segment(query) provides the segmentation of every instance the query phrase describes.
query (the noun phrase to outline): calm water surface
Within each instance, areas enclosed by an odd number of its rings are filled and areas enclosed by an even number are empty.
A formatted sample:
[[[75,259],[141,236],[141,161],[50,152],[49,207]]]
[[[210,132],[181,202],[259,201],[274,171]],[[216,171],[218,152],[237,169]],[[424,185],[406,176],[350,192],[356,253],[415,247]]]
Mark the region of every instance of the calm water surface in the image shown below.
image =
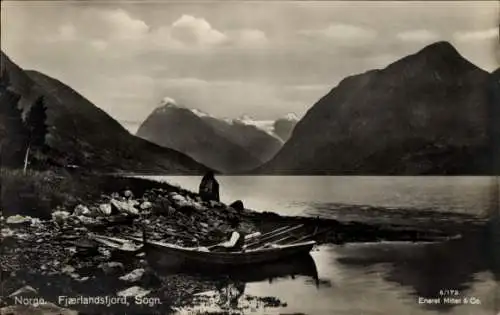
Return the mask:
[[[265,314],[303,313],[308,314],[447,314],[496,315],[500,307],[500,293],[498,282],[500,275],[500,255],[496,249],[500,243],[485,229],[466,238],[438,243],[415,243],[393,242],[319,246],[311,254],[316,267],[317,277],[308,275],[245,283],[239,290],[244,292],[231,307],[244,313]],[[246,207],[258,210],[274,211],[285,215],[308,215],[336,218],[340,220],[374,221],[382,219],[388,221],[425,219],[425,215],[416,214],[419,210],[450,212],[449,217],[454,217],[456,213],[484,216],[491,212],[495,186],[493,178],[483,177],[301,177],[260,176],[255,177],[219,176],[222,201],[228,203],[238,199],[242,199]],[[419,297],[437,298],[441,289],[457,290],[461,297],[474,298],[481,303],[474,305],[454,304],[424,305],[418,303]],[[285,307],[262,307],[258,305],[248,305],[246,298],[248,296],[274,296],[286,303]],[[157,180],[166,181],[196,191],[201,178],[190,176],[168,177],[152,177]],[[202,307],[187,312],[202,311]],[[220,299],[220,292],[206,294],[218,294]]]
[[[266,211],[272,211],[289,215],[309,215],[335,216],[335,208],[328,211],[321,211],[325,207],[335,204],[364,205],[392,208],[448,211],[481,215],[487,213],[490,207],[494,178],[486,177],[381,177],[341,176],[219,176],[221,200],[228,203],[238,199],[242,200],[247,208]],[[154,179],[167,181],[197,192],[201,177],[196,176],[153,176]]]

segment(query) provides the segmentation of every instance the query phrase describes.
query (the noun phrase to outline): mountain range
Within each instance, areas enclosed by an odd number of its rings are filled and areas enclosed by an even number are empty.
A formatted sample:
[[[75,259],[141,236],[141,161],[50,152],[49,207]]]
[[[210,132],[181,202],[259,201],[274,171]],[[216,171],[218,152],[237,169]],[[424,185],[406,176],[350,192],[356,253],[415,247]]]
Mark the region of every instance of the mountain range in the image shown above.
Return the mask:
[[[347,77],[314,104],[300,120],[292,115],[279,119],[263,128],[250,119],[223,119],[167,101],[160,104],[141,125],[136,136],[130,134],[116,121],[69,86],[40,72],[23,70],[2,52],[0,86],[0,155],[2,166],[21,167],[28,147],[32,149],[30,162],[63,166],[74,165],[87,169],[102,171],[150,172],[176,174],[198,174],[212,169],[228,173],[303,175],[459,175],[490,175],[498,163],[493,156],[498,156],[500,131],[496,126],[500,113],[497,108],[499,91],[498,71],[492,74],[479,68],[466,59],[448,42],[436,42],[383,68]]]
[[[202,118],[205,122],[213,127],[220,134],[227,138],[232,142],[237,144],[258,158],[261,164],[265,163],[276,154],[283,145],[283,140],[270,132],[258,127],[253,121],[236,119],[229,120],[217,118],[212,116],[203,116]]]
[[[44,159],[54,166],[71,166],[100,171],[110,171],[172,173],[204,173],[208,168],[184,154],[174,150],[162,147],[131,135],[116,121],[73,89],[61,82],[37,71],[25,71],[13,62],[8,56],[1,52],[0,103],[0,114],[2,125],[1,142],[9,145],[1,149],[2,166],[18,167],[29,143],[28,136],[23,137],[31,127],[27,123],[27,118],[36,104],[41,104],[42,114],[39,123],[47,132],[42,137],[38,152],[31,161],[36,164],[36,157]]]
[[[151,113],[138,129],[137,136],[162,146],[175,149],[192,157],[208,166],[223,172],[241,172],[248,171],[257,167],[271,158],[281,147],[282,141],[276,137],[252,125],[240,120],[226,120],[217,118],[197,110],[189,109],[178,104],[170,98],[166,99]]]
[[[492,134],[492,122],[499,118],[491,116],[493,104],[489,96],[488,87],[491,80],[491,74],[479,68],[461,56],[449,42],[437,42],[426,47],[416,53],[403,58],[380,70],[374,70],[346,78],[311,107],[295,127],[292,135],[277,154],[269,161],[255,171],[261,174],[308,174],[410,175],[433,174],[490,174],[492,165],[493,139],[498,138],[500,134]]]

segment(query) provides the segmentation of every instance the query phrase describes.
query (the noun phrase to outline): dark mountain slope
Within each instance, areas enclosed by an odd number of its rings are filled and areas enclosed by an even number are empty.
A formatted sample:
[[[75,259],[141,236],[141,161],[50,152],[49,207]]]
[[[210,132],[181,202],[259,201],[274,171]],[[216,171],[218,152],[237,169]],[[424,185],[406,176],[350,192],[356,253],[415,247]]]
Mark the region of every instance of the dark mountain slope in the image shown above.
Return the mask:
[[[47,134],[45,138],[47,149],[47,155],[53,165],[65,166],[70,164],[93,170],[104,171],[153,172],[178,173],[203,173],[207,168],[184,154],[169,149],[165,149],[129,134],[119,123],[68,86],[57,80],[35,71],[25,71],[16,65],[2,52],[1,57],[1,82],[8,87],[4,91],[0,91],[2,95],[7,89],[18,98],[17,105],[14,101],[2,102],[0,106],[17,106],[22,112],[24,118],[39,98],[43,97],[45,107]]]
[[[487,89],[490,75],[463,58],[448,42],[437,42],[380,70],[375,70],[346,78],[313,106],[296,126],[291,137],[277,155],[265,165],[258,169],[259,173],[304,174],[376,174],[385,175],[452,174],[488,174],[491,170],[491,135],[488,130],[490,106]]]

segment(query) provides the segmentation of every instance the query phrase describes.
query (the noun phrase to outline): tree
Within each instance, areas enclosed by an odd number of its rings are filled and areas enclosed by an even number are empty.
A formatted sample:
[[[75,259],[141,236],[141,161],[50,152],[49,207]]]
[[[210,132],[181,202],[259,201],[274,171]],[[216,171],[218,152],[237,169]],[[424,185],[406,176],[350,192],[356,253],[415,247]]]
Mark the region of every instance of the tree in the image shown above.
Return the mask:
[[[1,82],[0,87],[0,165],[3,167],[12,167],[16,168],[21,166],[22,157],[27,144],[27,131],[22,119],[22,113],[17,106],[20,96],[6,88],[6,85]]]
[[[47,133],[47,129],[46,120],[47,119],[45,102],[43,96],[40,96],[31,107],[25,119],[25,124],[27,128],[28,134],[28,145],[26,149],[25,157],[24,162],[24,172],[26,172],[27,167],[29,163],[30,154],[35,156],[39,159],[43,158],[45,149],[45,138]]]

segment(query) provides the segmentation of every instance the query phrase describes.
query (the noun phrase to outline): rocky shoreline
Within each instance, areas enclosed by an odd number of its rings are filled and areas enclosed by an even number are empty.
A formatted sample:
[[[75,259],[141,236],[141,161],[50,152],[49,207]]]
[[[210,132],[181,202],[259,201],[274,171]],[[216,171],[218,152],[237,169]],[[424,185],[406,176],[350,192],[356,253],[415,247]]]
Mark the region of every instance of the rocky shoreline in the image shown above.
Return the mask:
[[[130,235],[141,236],[144,230],[148,239],[186,246],[210,246],[224,239],[230,217],[240,217],[243,230],[248,233],[259,232],[264,233],[280,227],[303,224],[302,232],[320,244],[325,243],[341,244],[346,242],[391,241],[432,241],[445,239],[456,236],[460,232],[457,228],[437,224],[433,227],[423,226],[371,225],[366,223],[350,222],[304,217],[286,217],[268,212],[262,213],[242,208],[241,202],[228,205],[218,202],[202,202],[197,194],[168,185],[158,185],[144,189],[133,188],[105,194],[94,200],[76,205],[73,209],[57,208],[49,220],[20,215],[1,217],[1,278],[2,297],[0,302],[1,314],[17,313],[25,307],[49,315],[51,310],[41,308],[48,306],[55,310],[52,314],[73,314],[73,309],[83,314],[119,314],[126,310],[133,313],[152,313],[151,303],[155,304],[153,313],[170,313],[177,307],[193,304],[195,294],[214,289],[214,282],[195,280],[187,274],[160,274],[149,265],[144,253],[130,254],[108,248],[92,239],[92,234],[97,233],[110,236]],[[101,305],[71,305],[65,300],[60,301],[61,297],[95,296],[124,297],[129,305],[116,304],[111,308]],[[16,297],[40,298],[49,303],[37,307],[15,303]],[[255,297],[256,302],[271,306],[282,304],[271,297]],[[146,304],[129,303],[138,297],[143,298]]]

